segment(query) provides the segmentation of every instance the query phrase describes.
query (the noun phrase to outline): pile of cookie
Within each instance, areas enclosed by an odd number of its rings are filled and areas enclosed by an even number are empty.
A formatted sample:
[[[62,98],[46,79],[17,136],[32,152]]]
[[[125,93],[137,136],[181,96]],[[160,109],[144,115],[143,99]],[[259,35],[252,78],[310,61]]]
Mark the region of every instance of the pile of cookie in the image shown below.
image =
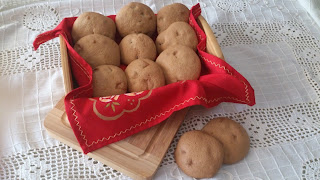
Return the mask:
[[[250,147],[250,139],[245,129],[240,124],[233,120],[225,117],[221,117],[210,120],[201,130],[195,130],[184,133],[179,140],[175,152],[175,159],[177,164],[184,173],[195,178],[211,178],[218,172],[222,164],[233,164],[243,159],[249,151]]]
[[[184,5],[179,3],[171,4],[161,8],[156,16],[150,7],[138,2],[131,2],[120,9],[116,15],[115,21],[101,14],[93,12],[86,12],[80,15],[75,21],[71,32],[74,44],[75,51],[92,67],[93,71],[92,83],[93,87],[93,97],[100,97],[121,94],[128,92],[137,92],[154,89],[162,86],[184,80],[195,80],[199,78],[201,69],[201,63],[199,58],[195,51],[198,43],[196,33],[188,23],[190,10]],[[120,37],[119,45],[115,40],[116,32]],[[126,68],[121,69],[119,65],[124,65]]]
[[[188,23],[190,12],[188,8],[182,4],[176,3],[162,7],[156,16],[150,7],[138,2],[131,2],[119,10],[114,21],[110,18],[98,13],[92,12],[86,12],[80,15],[75,21],[71,32],[74,44],[75,51],[92,67],[93,71],[92,84],[94,97],[100,97],[121,94],[128,92],[137,92],[154,89],[162,86],[184,80],[195,80],[199,78],[201,69],[201,63],[196,51],[198,43],[196,33]],[[212,120],[201,130],[190,131],[184,134],[179,141],[175,153],[175,159],[177,164],[187,175],[197,178],[209,178],[214,176],[218,171],[223,163],[230,164],[237,162],[245,157],[249,150],[249,139],[248,135],[241,125],[227,118],[217,118]],[[115,41],[117,32],[120,37],[119,44]],[[126,68],[120,68],[122,64]]]

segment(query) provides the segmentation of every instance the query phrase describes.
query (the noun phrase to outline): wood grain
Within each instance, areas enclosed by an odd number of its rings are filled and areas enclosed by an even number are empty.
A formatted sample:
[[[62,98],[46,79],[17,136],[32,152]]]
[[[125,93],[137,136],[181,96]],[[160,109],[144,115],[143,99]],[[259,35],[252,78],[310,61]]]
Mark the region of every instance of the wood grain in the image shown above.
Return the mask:
[[[148,129],[131,136],[121,141],[116,142],[87,154],[89,156],[127,175],[134,179],[151,179],[158,168],[172,141],[181,124],[182,123],[189,108],[187,108],[174,112],[168,119],[157,125]],[[74,134],[70,126],[65,110],[63,97],[52,110],[48,114],[44,121],[44,125],[50,135],[54,138],[81,152],[82,151]],[[205,32],[207,36],[207,52],[224,59],[221,49],[210,27],[202,16],[199,16],[198,21]],[[68,57],[66,45],[62,37],[60,36],[61,55],[65,92],[67,93],[72,90],[72,77],[68,61]]]
[[[182,122],[189,108],[185,108],[172,114],[168,119],[157,125],[121,141],[109,145],[87,154],[89,156],[135,179],[151,179],[158,168],[170,144]],[[66,125],[67,119],[66,112],[65,112],[63,99],[61,99],[55,107],[47,116],[44,122],[44,125],[49,135],[56,139],[81,152],[82,151],[74,134],[69,125]]]
[[[215,36],[211,28],[205,19],[200,15],[198,18],[198,22],[200,26],[204,31],[207,37],[206,44],[207,44],[206,49],[208,53],[216,56],[220,58],[221,59],[225,60],[221,49]]]
[[[72,75],[71,70],[68,59],[68,55],[65,40],[64,42],[63,36],[60,35],[59,37],[60,43],[60,47],[61,61],[63,74],[64,86],[65,90],[65,94],[69,93],[73,88]]]

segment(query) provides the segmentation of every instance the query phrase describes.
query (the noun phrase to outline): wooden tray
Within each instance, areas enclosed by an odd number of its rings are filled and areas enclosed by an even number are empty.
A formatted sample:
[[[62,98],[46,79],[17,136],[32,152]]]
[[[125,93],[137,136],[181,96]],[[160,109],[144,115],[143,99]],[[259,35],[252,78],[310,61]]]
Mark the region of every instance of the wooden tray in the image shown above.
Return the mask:
[[[157,125],[127,138],[121,141],[116,142],[87,154],[89,156],[127,175],[134,179],[151,179],[155,173],[168,149],[189,108],[185,108],[172,114],[168,119]],[[44,121],[44,125],[49,135],[56,139],[81,152],[83,152],[70,126],[65,110],[63,97],[52,110],[48,114]],[[210,27],[202,16],[198,16],[198,23],[203,29],[207,36],[207,52],[213,54],[222,59],[224,59],[222,52]],[[60,35],[60,45],[64,84],[66,94],[72,90],[72,79],[68,62],[68,58],[66,45],[62,37]]]

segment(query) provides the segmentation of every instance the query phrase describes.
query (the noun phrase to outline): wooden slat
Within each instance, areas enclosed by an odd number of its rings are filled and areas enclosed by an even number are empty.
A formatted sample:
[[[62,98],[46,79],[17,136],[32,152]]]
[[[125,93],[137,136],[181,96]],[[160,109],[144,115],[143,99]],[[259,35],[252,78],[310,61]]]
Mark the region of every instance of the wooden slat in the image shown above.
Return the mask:
[[[71,70],[68,59],[68,56],[66,44],[62,36],[60,34],[59,38],[60,42],[60,47],[61,61],[63,74],[64,86],[65,90],[65,94],[69,93],[73,88],[72,75]]]
[[[205,33],[207,37],[207,42],[206,40],[207,46],[206,48],[208,53],[216,56],[224,60],[225,60],[223,54],[216,38],[211,28],[205,19],[200,15],[198,18],[199,25],[201,26]]]

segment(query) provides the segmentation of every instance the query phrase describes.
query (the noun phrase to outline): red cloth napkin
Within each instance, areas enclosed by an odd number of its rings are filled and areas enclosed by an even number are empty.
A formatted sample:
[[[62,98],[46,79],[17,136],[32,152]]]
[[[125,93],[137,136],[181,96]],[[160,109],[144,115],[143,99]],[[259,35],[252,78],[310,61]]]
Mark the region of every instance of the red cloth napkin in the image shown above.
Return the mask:
[[[175,83],[151,90],[141,92],[124,94],[97,98],[92,98],[92,69],[85,61],[72,47],[71,30],[76,17],[66,18],[53,30],[39,35],[34,42],[34,48],[37,49],[40,44],[58,36],[62,35],[67,45],[68,53],[73,75],[80,87],[75,89],[66,95],[65,100],[65,105],[66,111],[70,124],[79,143],[84,152],[87,153],[109,144],[123,139],[129,136],[151,127],[161,122],[166,119],[174,112],[193,105],[201,105],[209,108],[217,105],[222,102],[231,102],[251,105],[255,104],[254,90],[246,79],[226,62],[216,57],[205,52],[206,46],[206,36],[197,23],[195,19],[201,14],[201,9],[198,3],[190,11],[189,23],[194,29],[197,35],[199,43],[197,47],[199,56],[202,62],[201,77],[197,80],[188,80]],[[108,16],[114,20],[115,16]]]

